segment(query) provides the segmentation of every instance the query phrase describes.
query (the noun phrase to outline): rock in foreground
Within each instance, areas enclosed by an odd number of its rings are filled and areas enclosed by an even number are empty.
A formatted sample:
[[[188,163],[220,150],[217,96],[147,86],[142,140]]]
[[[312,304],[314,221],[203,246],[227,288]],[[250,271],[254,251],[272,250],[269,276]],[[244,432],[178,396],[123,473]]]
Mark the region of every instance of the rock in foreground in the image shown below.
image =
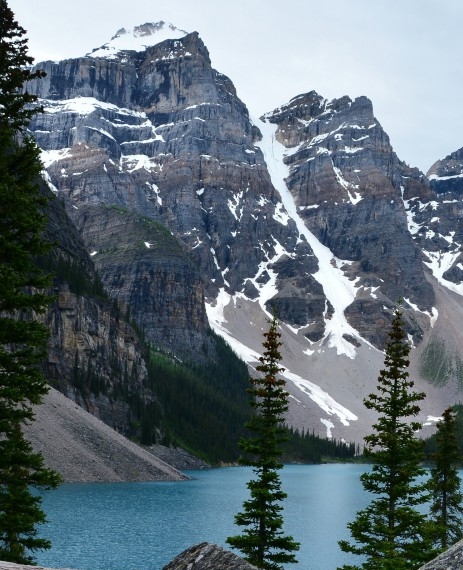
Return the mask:
[[[236,555],[231,552],[226,550],[219,546],[205,542],[191,547],[180,554],[163,568],[163,570],[255,570],[255,567],[251,565]]]
[[[441,554],[436,558],[422,566],[419,570],[461,570],[463,567],[463,539],[454,545],[449,549]]]
[[[180,554],[163,568],[163,570],[255,570],[255,568],[241,558],[217,545],[211,544],[205,542],[189,548]],[[38,566],[30,566],[0,561],[0,570],[55,570],[45,568]]]

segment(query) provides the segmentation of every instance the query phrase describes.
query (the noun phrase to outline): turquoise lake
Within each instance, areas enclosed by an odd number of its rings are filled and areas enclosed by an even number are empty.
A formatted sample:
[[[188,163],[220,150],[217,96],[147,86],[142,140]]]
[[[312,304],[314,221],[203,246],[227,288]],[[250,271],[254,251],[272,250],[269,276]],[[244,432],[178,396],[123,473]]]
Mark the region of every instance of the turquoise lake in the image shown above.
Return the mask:
[[[253,474],[249,468],[231,467],[202,471],[187,471],[192,481],[180,482],[109,483],[64,484],[57,490],[44,494],[43,506],[49,521],[41,530],[40,534],[52,540],[52,550],[36,553],[38,565],[85,570],[161,570],[164,565],[189,546],[205,541],[226,546],[226,537],[240,532],[234,524],[234,515],[241,509],[243,500],[248,496],[246,484]],[[337,541],[349,537],[346,524],[354,518],[358,509],[368,504],[371,498],[363,490],[358,476],[368,467],[360,465],[296,465],[286,466],[281,472],[282,488],[289,495],[284,504],[285,533],[290,534],[302,545],[297,555],[298,564],[287,565],[295,570],[332,570],[344,563],[359,559],[340,552]]]

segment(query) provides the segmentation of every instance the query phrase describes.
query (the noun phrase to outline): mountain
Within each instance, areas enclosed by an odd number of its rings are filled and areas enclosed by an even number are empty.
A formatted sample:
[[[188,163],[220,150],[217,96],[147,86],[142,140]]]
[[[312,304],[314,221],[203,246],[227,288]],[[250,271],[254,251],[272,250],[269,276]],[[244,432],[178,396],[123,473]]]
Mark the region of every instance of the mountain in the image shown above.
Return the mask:
[[[463,193],[463,148],[436,162],[427,173],[435,198],[423,204],[423,201],[416,200],[411,202],[410,207],[412,214],[412,231],[428,259],[426,263],[432,270],[434,275],[446,286],[461,294],[462,290],[461,285],[463,278],[460,252],[463,241],[461,226],[458,222],[461,218],[461,197]]]
[[[51,307],[44,319],[51,333],[47,360],[44,364],[44,372],[51,386],[114,429],[113,440],[124,435],[147,445],[156,442],[183,446],[213,462],[235,460],[237,455],[236,442],[243,433],[243,426],[248,416],[246,389],[249,382],[246,367],[223,341],[209,330],[208,337],[213,344],[215,361],[210,358],[206,364],[185,365],[175,355],[155,349],[146,339],[144,332],[117,301],[108,297],[80,235],[67,214],[61,201],[55,198],[48,201],[46,238],[55,245],[50,254],[39,260],[44,270],[54,275]],[[57,430],[54,426],[63,425],[63,416],[58,414],[60,405],[45,405],[37,413],[43,417],[38,431],[31,439],[40,443],[40,448],[46,450],[56,439]],[[175,253],[180,249],[172,235],[161,226],[160,241],[164,248],[164,260],[170,251],[169,267],[175,267]],[[60,462],[60,453],[53,444],[46,459],[53,463]],[[146,232],[146,219],[142,219],[135,229]],[[87,430],[74,431],[78,437],[80,432],[88,433],[96,428],[94,422]],[[151,232],[150,251],[158,251]],[[65,462],[63,476],[82,476],[70,474]],[[133,221],[126,214],[124,229]],[[115,440],[114,448],[123,451],[123,446]],[[153,221],[147,228],[160,230]],[[236,393],[234,401],[230,403],[230,393]],[[49,189],[44,185],[42,192],[49,195]],[[83,453],[88,458],[96,449]],[[89,415],[76,418],[82,423]],[[208,409],[204,417],[198,410]],[[67,457],[69,446],[61,454]],[[76,445],[82,447],[82,441],[78,438]],[[73,410],[73,406],[63,406],[67,410]],[[59,435],[58,440],[70,439]],[[78,466],[68,458],[67,463]],[[34,421],[31,430],[39,425]],[[120,215],[116,210],[114,220]],[[104,439],[110,439],[107,431]]]
[[[461,305],[463,267],[460,263],[461,223],[458,179],[462,164],[460,151],[435,164],[427,176],[399,160],[367,97],[327,100],[314,91],[294,97],[288,104],[252,119],[229,78],[212,68],[207,49],[197,32],[187,33],[163,22],[120,30],[110,42],[81,58],[37,64],[48,76],[33,86],[44,107],[44,113],[36,116],[30,126],[41,149],[49,183],[63,206],[107,295],[142,333],[150,345],[184,363],[205,368],[221,360],[216,331],[253,370],[261,349],[262,333],[273,310],[277,310],[281,325],[284,374],[291,397],[288,421],[295,427],[358,442],[374,420],[361,400],[375,386],[391,316],[398,299],[402,297],[408,335],[413,345],[411,372],[418,387],[428,394],[420,420],[439,416],[444,407],[461,399],[463,315]],[[96,330],[95,340],[106,333]],[[112,375],[124,368],[118,363]]]

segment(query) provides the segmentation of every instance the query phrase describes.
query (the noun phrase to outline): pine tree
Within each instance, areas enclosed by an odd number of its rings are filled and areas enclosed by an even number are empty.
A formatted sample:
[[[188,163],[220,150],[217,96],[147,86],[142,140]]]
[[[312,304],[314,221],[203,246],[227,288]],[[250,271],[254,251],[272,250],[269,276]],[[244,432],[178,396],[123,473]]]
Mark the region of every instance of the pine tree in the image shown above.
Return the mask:
[[[45,515],[40,507],[41,497],[30,492],[30,486],[42,490],[46,490],[56,487],[60,480],[57,474],[44,466],[44,461],[41,454],[33,452],[30,443],[24,438],[19,424],[15,424],[15,428],[9,437],[0,442],[0,472],[2,480],[0,495],[0,560],[12,561],[27,564],[35,563],[29,552],[41,549],[48,549],[51,545],[48,540],[38,537],[37,525],[46,521]]]
[[[29,81],[44,77],[45,73],[41,70],[31,71],[33,60],[28,54],[26,32],[15,20],[6,0],[0,0],[0,126],[0,138],[7,139],[13,133],[24,130],[33,116],[39,108],[33,105],[38,99],[22,88]]]
[[[280,569],[282,564],[296,562],[294,551],[299,550],[299,544],[290,536],[283,535],[282,501],[288,496],[282,491],[280,478],[278,472],[283,466],[280,462],[281,452],[280,445],[286,438],[286,430],[283,425],[284,415],[288,408],[288,395],[284,388],[286,382],[277,375],[282,370],[279,365],[281,358],[279,350],[280,345],[277,318],[273,317],[268,332],[264,333],[264,353],[256,370],[262,373],[262,377],[251,379],[251,405],[255,413],[245,426],[255,435],[239,441],[240,448],[246,455],[239,460],[242,465],[252,466],[256,478],[248,482],[247,486],[250,492],[250,499],[243,502],[243,511],[235,515],[235,523],[239,526],[247,527],[242,534],[227,538],[227,543],[241,551],[244,555],[245,559],[258,568],[269,569]]]
[[[437,425],[437,432],[435,436],[437,449],[432,458],[434,463],[431,469],[431,507],[430,511],[434,528],[434,537],[437,545],[440,549],[444,550],[459,540],[463,538],[463,508],[462,504],[463,496],[460,490],[461,481],[459,476],[457,467],[461,462],[462,458],[456,436],[456,416],[450,407],[444,411],[442,419]]]
[[[369,395],[364,403],[367,408],[375,410],[379,415],[372,434],[365,437],[365,453],[374,461],[371,471],[363,474],[361,478],[364,489],[376,496],[369,506],[358,512],[354,521],[348,524],[354,543],[343,541],[339,543],[342,550],[365,557],[365,562],[358,566],[344,565],[343,570],[358,568],[366,570],[415,570],[434,555],[428,531],[429,527],[426,517],[417,508],[429,499],[426,481],[420,480],[426,472],[421,465],[423,450],[421,442],[415,438],[415,432],[422,426],[419,422],[409,420],[420,412],[419,403],[426,395],[413,391],[414,383],[408,379],[409,354],[410,348],[405,336],[402,314],[400,307],[395,312],[386,348],[385,368],[379,372],[377,393]]]
[[[48,547],[48,542],[35,537],[35,525],[43,522],[44,516],[39,507],[41,498],[32,496],[29,486],[44,489],[56,487],[60,476],[44,467],[42,455],[34,453],[23,435],[22,425],[34,419],[33,405],[40,403],[48,388],[39,366],[46,354],[48,334],[45,326],[37,321],[36,316],[46,310],[50,298],[44,291],[50,279],[38,269],[35,259],[51,247],[43,239],[45,217],[43,213],[46,203],[39,190],[38,181],[42,167],[37,146],[26,132],[27,123],[37,110],[32,104],[36,98],[23,91],[24,82],[42,77],[43,72],[31,72],[27,68],[33,61],[27,54],[27,42],[24,29],[18,25],[5,0],[0,0],[0,559],[26,564],[32,560],[26,551]]]

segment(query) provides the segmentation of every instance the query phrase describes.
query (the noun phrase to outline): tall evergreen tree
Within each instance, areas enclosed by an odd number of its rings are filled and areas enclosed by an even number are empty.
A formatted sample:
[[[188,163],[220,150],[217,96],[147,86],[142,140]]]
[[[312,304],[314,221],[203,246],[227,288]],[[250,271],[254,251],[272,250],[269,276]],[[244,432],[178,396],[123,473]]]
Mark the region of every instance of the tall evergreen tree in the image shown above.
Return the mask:
[[[19,424],[16,424],[11,434],[2,444],[0,450],[0,473],[1,477],[0,506],[0,559],[28,564],[34,563],[34,559],[29,553],[41,549],[48,549],[51,545],[50,541],[39,537],[37,525],[46,521],[45,515],[41,508],[41,495],[30,493],[30,487],[43,490],[53,488],[59,481],[58,475],[44,466],[44,461],[41,454],[33,452],[30,443],[24,438]]]
[[[419,512],[418,507],[429,499],[426,482],[419,479],[426,473],[421,464],[423,457],[422,443],[415,438],[415,432],[422,426],[419,422],[409,420],[418,414],[420,410],[418,403],[425,398],[425,394],[412,391],[414,383],[408,379],[409,354],[410,348],[405,336],[400,306],[395,312],[386,348],[385,367],[380,373],[378,380],[377,393],[370,394],[364,403],[367,408],[376,411],[379,415],[372,434],[365,437],[365,452],[374,462],[371,471],[363,474],[361,478],[364,489],[376,496],[368,507],[358,512],[354,521],[348,524],[354,543],[342,540],[339,544],[343,551],[365,556],[365,560],[360,566],[344,565],[342,570],[352,570],[356,568],[367,570],[414,570],[432,557],[434,553],[428,533],[428,523],[425,515]]]
[[[456,436],[456,415],[450,407],[444,411],[442,419],[437,425],[436,442],[436,451],[432,457],[434,463],[431,469],[431,480],[430,484],[431,494],[431,515],[434,528],[434,537],[439,548],[444,550],[459,540],[463,538],[463,495],[460,490],[461,480],[457,471],[462,459]]]
[[[240,460],[241,465],[252,466],[256,478],[248,482],[247,486],[250,492],[250,498],[243,503],[243,511],[235,515],[235,524],[246,527],[242,534],[227,538],[227,543],[241,551],[249,562],[258,568],[269,569],[282,569],[282,564],[296,562],[294,551],[299,550],[299,544],[290,536],[285,536],[282,531],[283,522],[281,502],[288,496],[282,490],[278,472],[283,466],[280,462],[281,452],[280,445],[286,438],[286,430],[283,425],[284,415],[288,408],[288,395],[284,388],[286,382],[279,377],[281,356],[279,350],[280,345],[277,319],[274,317],[263,342],[264,352],[256,369],[261,373],[261,377],[251,379],[251,388],[248,390],[251,396],[251,405],[255,412],[246,426],[253,435],[239,442],[240,449],[246,454]]]
[[[39,404],[48,387],[38,367],[46,354],[48,333],[46,327],[37,321],[36,315],[45,312],[50,299],[43,289],[50,283],[38,268],[34,259],[50,247],[43,239],[45,201],[39,192],[38,181],[42,167],[37,146],[25,131],[29,120],[38,109],[33,106],[35,98],[23,90],[23,83],[43,76],[43,72],[31,72],[27,68],[33,61],[27,54],[27,41],[24,37],[26,31],[18,25],[5,0],[0,0],[0,558],[20,563],[32,561],[27,551],[47,547],[49,543],[35,537],[35,525],[43,522],[44,517],[39,507],[40,499],[31,494],[29,485],[42,489],[55,487],[60,479],[58,475],[44,467],[42,455],[34,453],[23,435],[22,425],[34,418],[33,405]]]

